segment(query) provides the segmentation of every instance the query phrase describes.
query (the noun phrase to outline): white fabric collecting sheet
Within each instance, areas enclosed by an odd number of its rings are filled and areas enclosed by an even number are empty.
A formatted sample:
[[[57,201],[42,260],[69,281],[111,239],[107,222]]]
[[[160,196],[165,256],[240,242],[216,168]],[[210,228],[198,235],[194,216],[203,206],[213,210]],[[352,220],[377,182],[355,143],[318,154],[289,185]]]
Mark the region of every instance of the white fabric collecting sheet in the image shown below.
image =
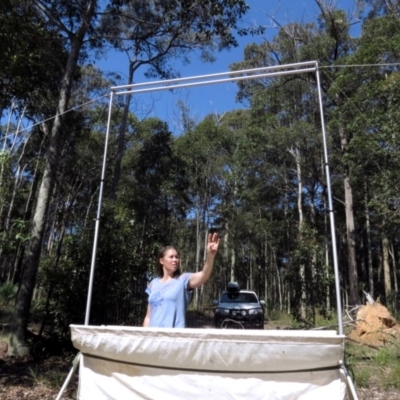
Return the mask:
[[[167,329],[134,327],[130,328],[110,326],[101,327],[71,325],[73,345],[83,353],[80,363],[78,400],[122,400],[135,399],[170,400],[174,399],[241,400],[344,399],[346,390],[344,373],[339,367],[344,354],[344,336],[340,336],[334,331],[229,330],[203,329]]]

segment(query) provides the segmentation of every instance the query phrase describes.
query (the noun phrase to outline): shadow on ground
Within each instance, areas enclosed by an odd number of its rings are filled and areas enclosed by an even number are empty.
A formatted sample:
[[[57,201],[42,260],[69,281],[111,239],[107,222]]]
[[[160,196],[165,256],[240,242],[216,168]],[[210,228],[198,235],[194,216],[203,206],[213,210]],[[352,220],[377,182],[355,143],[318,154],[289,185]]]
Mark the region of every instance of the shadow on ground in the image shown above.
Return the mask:
[[[212,315],[208,315],[201,313],[197,311],[188,311],[186,315],[186,327],[189,328],[214,328],[214,320]]]

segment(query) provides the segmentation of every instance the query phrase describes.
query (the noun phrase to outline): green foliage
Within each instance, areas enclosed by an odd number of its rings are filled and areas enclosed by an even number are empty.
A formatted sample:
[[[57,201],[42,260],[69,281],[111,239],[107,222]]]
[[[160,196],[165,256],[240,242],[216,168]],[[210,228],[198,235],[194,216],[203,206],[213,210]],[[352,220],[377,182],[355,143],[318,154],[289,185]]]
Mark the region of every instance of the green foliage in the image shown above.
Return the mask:
[[[269,309],[266,317],[269,321],[274,323],[274,325],[286,327],[289,327],[293,326],[293,319],[290,314],[286,313],[288,312],[283,312],[276,309]]]
[[[385,387],[388,388],[393,388],[400,389],[400,362],[398,358],[393,360],[393,363],[391,368],[390,369],[388,374],[385,374]]]
[[[6,305],[14,298],[16,294],[18,289],[18,285],[12,283],[12,282],[8,280],[3,283],[0,284],[0,301],[5,305]]]
[[[354,374],[354,382],[356,386],[362,388],[371,386],[370,385],[371,375],[374,374],[372,370],[366,367],[360,367],[355,369]]]
[[[374,360],[378,365],[383,366],[387,366],[388,363],[390,359],[391,358],[389,349],[383,348],[381,349],[379,349],[374,356]]]
[[[373,349],[359,345],[347,343],[345,349],[347,362],[353,375],[356,386],[361,387],[381,387],[387,389],[400,387],[399,372],[400,368],[399,353],[400,345],[396,342],[377,349]]]
[[[75,249],[73,258],[61,261],[57,268],[54,267],[55,260],[50,257],[42,259],[39,271],[38,279],[40,283],[41,294],[33,303],[31,312],[32,314],[32,322],[40,324],[45,324],[45,331],[62,336],[69,335],[69,324],[74,323],[83,324],[84,320],[89,266],[89,255],[86,259],[82,259],[82,250],[74,243],[70,244]]]
[[[319,309],[316,315],[316,327],[330,327],[333,329],[338,326],[338,319],[336,313],[333,312],[333,310],[327,310],[323,308]]]
[[[36,386],[41,384],[47,386],[51,388],[55,388],[59,389],[63,382],[65,378],[64,374],[60,371],[56,369],[47,369],[38,364],[28,368],[28,374],[31,380],[32,384]]]
[[[65,60],[65,53],[64,44],[56,32],[43,21],[39,13],[33,5],[26,2],[11,0],[1,1],[0,10],[0,24],[1,28],[0,53],[2,57],[2,62],[0,68],[0,109],[4,109],[10,106],[13,100],[26,106],[26,112],[31,115],[35,112],[40,104],[43,112],[44,103],[58,92],[60,78],[62,70],[60,66]]]
[[[254,30],[238,26],[240,21],[247,11],[249,7],[244,0],[206,0],[199,3],[184,1],[177,3],[160,0],[137,1],[133,4],[129,1],[110,2],[106,6],[107,12],[102,14],[99,33],[117,49],[130,54],[130,79],[138,68],[148,66],[145,75],[149,78],[161,77],[166,79],[177,75],[172,60],[179,58],[188,64],[192,50],[199,50],[202,61],[214,61],[214,51],[239,45],[233,32],[238,31],[243,35]]]

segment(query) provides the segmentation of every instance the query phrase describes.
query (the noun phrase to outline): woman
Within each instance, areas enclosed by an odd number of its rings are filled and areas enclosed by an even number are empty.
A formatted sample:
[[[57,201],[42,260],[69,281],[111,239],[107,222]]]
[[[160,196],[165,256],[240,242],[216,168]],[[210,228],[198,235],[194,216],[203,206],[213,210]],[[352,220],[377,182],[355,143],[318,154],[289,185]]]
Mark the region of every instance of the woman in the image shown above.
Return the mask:
[[[172,246],[168,246],[162,249],[158,256],[158,265],[160,269],[160,277],[151,281],[146,290],[149,295],[147,312],[143,324],[144,327],[176,327],[185,328],[185,318],[188,305],[191,299],[193,289],[201,286],[208,281],[212,273],[215,257],[218,251],[219,243],[219,238],[217,233],[208,235],[206,260],[202,271],[195,273],[187,273],[181,274],[179,267],[179,255],[176,249]]]

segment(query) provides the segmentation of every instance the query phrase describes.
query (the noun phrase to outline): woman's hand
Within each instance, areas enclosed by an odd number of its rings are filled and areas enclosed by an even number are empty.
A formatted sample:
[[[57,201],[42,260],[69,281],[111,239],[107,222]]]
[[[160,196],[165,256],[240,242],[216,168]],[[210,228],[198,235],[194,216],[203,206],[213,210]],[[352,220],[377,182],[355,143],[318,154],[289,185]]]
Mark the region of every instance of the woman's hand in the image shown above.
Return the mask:
[[[218,251],[219,245],[220,240],[217,233],[213,233],[215,234],[210,234],[208,235],[207,250],[207,254],[212,256],[215,257]]]
[[[216,255],[218,251],[219,245],[220,240],[217,233],[209,234],[208,237],[206,251],[206,258],[204,266],[202,271],[195,273],[191,274],[189,281],[189,286],[191,289],[202,286],[206,282],[208,281],[212,273],[214,265],[214,260]]]

